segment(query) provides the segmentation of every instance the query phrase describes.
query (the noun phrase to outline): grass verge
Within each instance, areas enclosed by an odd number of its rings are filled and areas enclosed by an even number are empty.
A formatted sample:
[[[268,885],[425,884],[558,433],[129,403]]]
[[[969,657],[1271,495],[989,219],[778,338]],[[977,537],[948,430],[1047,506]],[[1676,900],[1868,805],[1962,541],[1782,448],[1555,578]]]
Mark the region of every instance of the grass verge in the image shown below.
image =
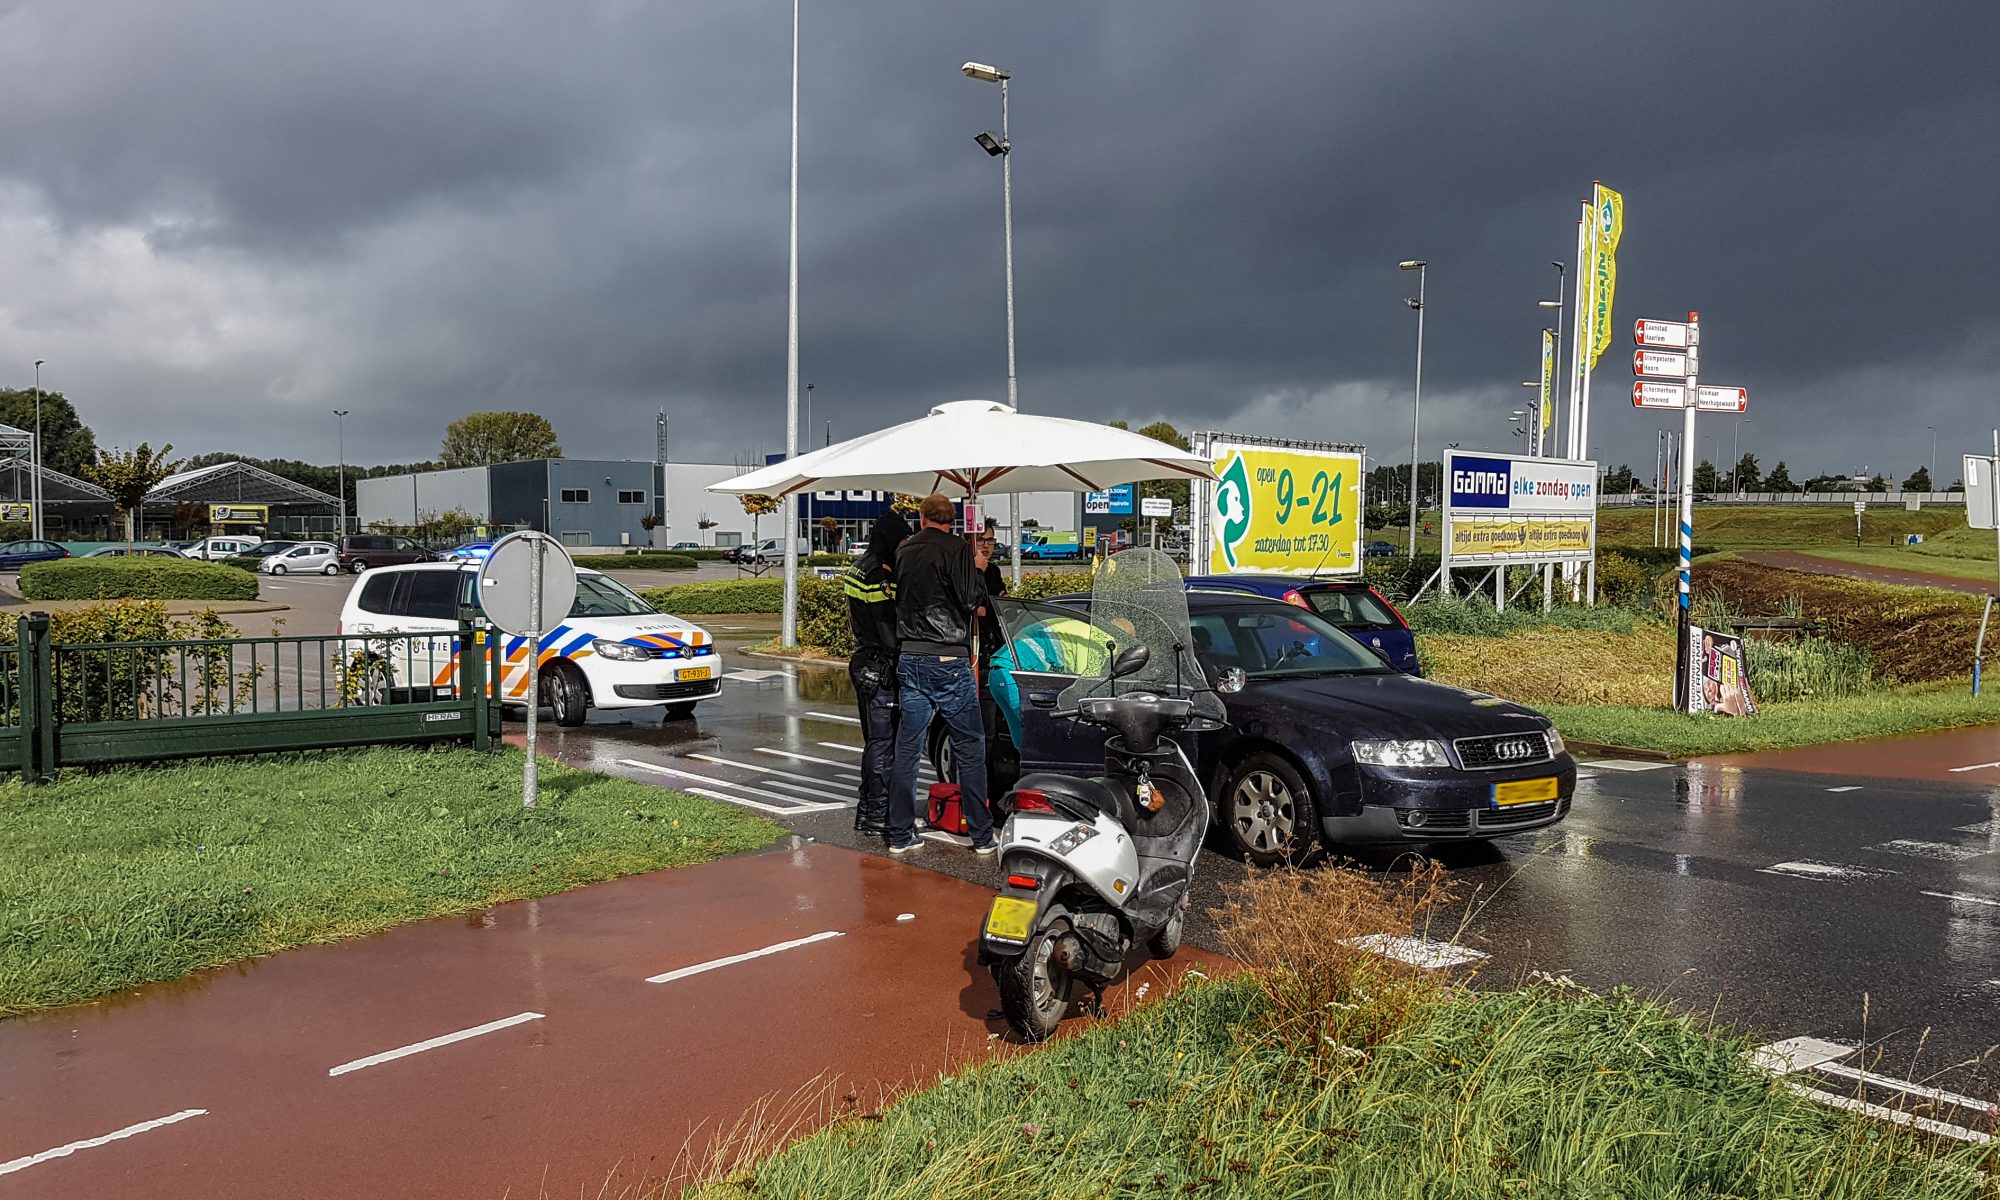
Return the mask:
[[[558,892],[586,883],[712,859],[765,845],[782,830],[739,809],[543,761],[540,806],[521,809],[519,751],[380,749],[210,761],[70,777],[46,787],[0,786],[0,1014],[57,1005],[293,946],[355,937],[407,922]]]
[[[1679,757],[1791,748],[1843,741],[1928,732],[2000,722],[2000,696],[1972,697],[1966,684],[1891,686],[1867,695],[1760,705],[1757,714],[1749,719],[1683,714],[1667,708],[1553,704],[1536,706],[1555,722],[1565,738],[1583,742],[1648,749]]]
[[[1749,1065],[1750,1037],[1625,992],[1597,996],[1564,980],[1484,994],[1352,948],[1345,939],[1385,903],[1357,892],[1380,886],[1348,870],[1301,878],[1279,872],[1239,886],[1223,924],[1252,967],[1241,979],[1195,983],[1119,1022],[958,1074],[879,1113],[856,1113],[768,1158],[721,1163],[699,1200],[853,1197],[959,1200],[1005,1196],[1175,1198],[1530,1196],[1649,1198],[1731,1196],[1971,1200],[1996,1194],[1983,1148],[1945,1149],[1917,1135],[1813,1105]]]

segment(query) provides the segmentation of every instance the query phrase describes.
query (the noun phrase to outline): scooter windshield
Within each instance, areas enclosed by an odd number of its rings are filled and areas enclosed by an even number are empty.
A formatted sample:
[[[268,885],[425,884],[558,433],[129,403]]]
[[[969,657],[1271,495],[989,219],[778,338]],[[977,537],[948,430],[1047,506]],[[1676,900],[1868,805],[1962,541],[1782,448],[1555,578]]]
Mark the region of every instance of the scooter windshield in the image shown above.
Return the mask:
[[[1199,658],[1190,620],[1183,577],[1177,564],[1165,554],[1148,548],[1132,548],[1108,557],[1095,568],[1091,597],[1090,622],[1108,641],[1106,674],[1080,677],[1059,697],[1058,708],[1072,711],[1082,699],[1142,692],[1193,701],[1195,720],[1191,728],[1217,727],[1224,721],[1224,709]],[[1146,663],[1133,673],[1115,679],[1109,675],[1110,665],[1135,645],[1147,648]]]

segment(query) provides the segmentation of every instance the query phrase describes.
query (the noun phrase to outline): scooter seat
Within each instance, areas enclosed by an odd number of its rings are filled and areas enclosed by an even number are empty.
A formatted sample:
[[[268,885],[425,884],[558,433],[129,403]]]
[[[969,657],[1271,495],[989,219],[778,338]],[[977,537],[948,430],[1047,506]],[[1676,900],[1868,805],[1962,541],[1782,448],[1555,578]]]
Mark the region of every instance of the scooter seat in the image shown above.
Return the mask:
[[[1099,813],[1108,813],[1129,832],[1137,825],[1136,810],[1132,796],[1100,779],[1090,779],[1051,773],[1035,773],[1021,777],[1015,790],[1037,790],[1043,792],[1057,811],[1080,821],[1093,821]]]

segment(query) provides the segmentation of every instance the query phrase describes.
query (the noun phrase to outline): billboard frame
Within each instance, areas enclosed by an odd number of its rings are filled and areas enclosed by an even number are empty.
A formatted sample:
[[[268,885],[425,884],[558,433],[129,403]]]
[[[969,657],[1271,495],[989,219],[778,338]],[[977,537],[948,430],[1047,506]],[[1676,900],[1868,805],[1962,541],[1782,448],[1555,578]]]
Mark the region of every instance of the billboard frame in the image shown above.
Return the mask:
[[[1594,605],[1595,561],[1598,543],[1599,464],[1594,460],[1574,460],[1491,451],[1475,451],[1447,448],[1441,464],[1442,533],[1438,579],[1444,592],[1451,593],[1453,569],[1491,571],[1496,609],[1504,610],[1507,601],[1504,568],[1512,566],[1541,567],[1544,610],[1552,606],[1555,565],[1586,564],[1589,581],[1585,602]],[[1588,526],[1588,548],[1581,551],[1479,555],[1454,555],[1455,527],[1469,525],[1520,524],[1585,521]],[[1542,504],[1513,494],[1513,464],[1589,474],[1588,505],[1571,502],[1569,495]],[[1499,503],[1484,501],[1477,505],[1454,503],[1459,459],[1509,463],[1509,485],[1496,495]]]
[[[1300,578],[1327,576],[1359,577],[1363,572],[1368,459],[1364,445],[1244,434],[1218,430],[1204,430],[1189,433],[1190,449],[1213,464],[1216,445],[1291,452],[1351,455],[1357,459],[1355,534],[1356,553],[1352,567],[1321,570]],[[1211,515],[1217,484],[1208,480],[1191,480],[1190,505],[1189,574],[1210,574]]]

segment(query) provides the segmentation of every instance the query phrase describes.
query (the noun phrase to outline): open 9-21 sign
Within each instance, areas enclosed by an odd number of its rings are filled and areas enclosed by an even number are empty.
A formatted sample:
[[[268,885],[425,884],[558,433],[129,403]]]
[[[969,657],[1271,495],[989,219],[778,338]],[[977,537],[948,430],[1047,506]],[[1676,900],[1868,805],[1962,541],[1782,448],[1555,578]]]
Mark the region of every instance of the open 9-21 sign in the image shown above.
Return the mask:
[[[1211,573],[1255,572],[1302,575],[1352,573],[1360,569],[1361,457],[1346,450],[1234,443],[1221,436],[1207,447],[1218,480],[1208,491],[1206,570]]]

